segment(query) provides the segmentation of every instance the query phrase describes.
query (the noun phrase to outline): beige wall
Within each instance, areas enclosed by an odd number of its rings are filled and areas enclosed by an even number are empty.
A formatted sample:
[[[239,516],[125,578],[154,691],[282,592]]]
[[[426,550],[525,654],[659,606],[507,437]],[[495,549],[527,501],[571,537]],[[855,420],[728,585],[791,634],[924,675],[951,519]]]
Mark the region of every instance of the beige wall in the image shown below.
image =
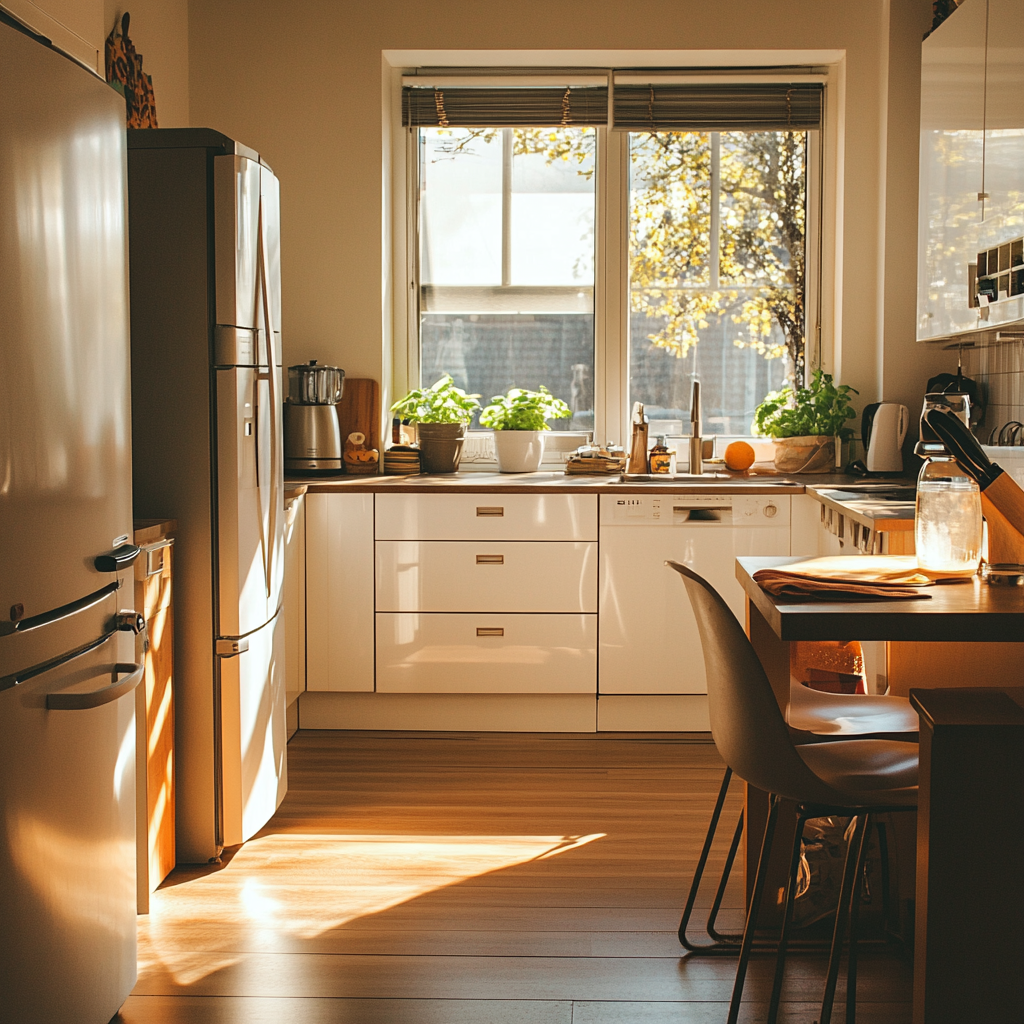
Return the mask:
[[[143,59],[143,69],[153,80],[158,122],[161,128],[189,126],[188,23],[188,0],[103,0],[105,35],[109,33],[126,9],[131,13],[129,35]]]
[[[285,356],[288,363],[313,357],[340,364],[350,374],[382,378],[382,51],[535,50],[541,47],[562,50],[845,50],[844,223],[841,244],[842,285],[841,344],[833,359],[844,380],[861,389],[863,401],[875,400],[889,383],[906,402],[921,391],[919,347],[913,345],[916,230],[918,64],[921,38],[929,19],[929,0],[738,0],[726,8],[700,0],[598,0],[587,5],[567,0],[524,0],[508,5],[457,0],[430,5],[404,0],[374,4],[313,0],[300,4],[274,0],[193,0],[189,7],[190,109],[192,124],[216,128],[259,150],[282,180]],[[892,339],[894,358],[882,353],[882,336]]]

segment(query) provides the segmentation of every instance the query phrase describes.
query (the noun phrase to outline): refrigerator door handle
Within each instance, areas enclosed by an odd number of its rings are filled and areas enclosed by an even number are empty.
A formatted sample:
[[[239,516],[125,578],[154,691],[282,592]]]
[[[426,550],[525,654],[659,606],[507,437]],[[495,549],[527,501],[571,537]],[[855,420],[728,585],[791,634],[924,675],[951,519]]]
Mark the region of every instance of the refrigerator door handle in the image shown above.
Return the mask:
[[[46,694],[46,705],[49,710],[82,710],[96,708],[115,701],[133,691],[143,679],[144,665],[132,663],[116,663],[114,671],[115,676],[121,673],[129,673],[125,678],[118,680],[98,690],[80,693],[65,693],[61,692]]]
[[[115,572],[126,569],[132,566],[141,552],[141,548],[134,544],[126,543],[108,553],[97,556],[94,560],[95,569],[100,572]]]
[[[264,315],[265,341],[270,405],[270,475],[271,489],[268,530],[266,539],[265,582],[267,596],[271,596],[274,565],[274,555],[278,521],[277,507],[280,497],[278,478],[280,471],[278,449],[281,411],[278,390],[278,375],[270,297],[268,283],[266,249],[264,241],[264,208],[261,195],[260,201],[257,237],[258,241],[258,264],[259,284]]]

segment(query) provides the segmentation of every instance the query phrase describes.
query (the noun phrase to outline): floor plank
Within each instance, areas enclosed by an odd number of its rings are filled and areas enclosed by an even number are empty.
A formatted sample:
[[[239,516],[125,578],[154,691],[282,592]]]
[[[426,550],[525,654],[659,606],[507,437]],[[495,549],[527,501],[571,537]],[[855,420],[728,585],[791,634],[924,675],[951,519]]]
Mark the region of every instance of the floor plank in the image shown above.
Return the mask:
[[[139,919],[139,983],[117,1019],[126,1024],[257,1024],[285,1020],[298,1023],[609,1024],[722,1021],[732,986],[735,960],[683,956],[674,932],[724,768],[713,746],[682,735],[604,736],[299,732],[289,747],[290,793],[270,824],[245,846],[226,852],[221,866],[179,866],[152,898],[150,915]],[[869,1024],[903,1024],[910,1016],[910,967],[891,951],[862,954],[858,1019]],[[782,1019],[798,1024],[816,1020],[825,958],[801,953],[789,961]],[[763,956],[752,961],[741,1021],[763,1020],[773,963]],[[719,925],[740,928],[742,896],[738,877],[728,890]],[[725,814],[729,833],[742,797],[736,786]],[[725,851],[718,848],[709,863],[709,877],[717,878]]]

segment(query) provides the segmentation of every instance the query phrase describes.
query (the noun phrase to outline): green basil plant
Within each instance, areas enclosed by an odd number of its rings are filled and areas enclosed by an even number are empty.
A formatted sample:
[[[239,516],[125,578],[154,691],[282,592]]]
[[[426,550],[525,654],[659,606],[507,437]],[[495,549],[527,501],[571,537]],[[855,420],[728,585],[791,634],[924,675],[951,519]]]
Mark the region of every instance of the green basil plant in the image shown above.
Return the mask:
[[[453,377],[446,374],[427,389],[413,389],[403,398],[392,405],[391,411],[400,417],[414,423],[442,424],[469,423],[480,404],[477,400],[478,395],[470,395],[454,385]]]
[[[555,397],[542,385],[537,392],[516,388],[510,389],[506,395],[493,396],[490,404],[481,412],[480,426],[496,430],[512,430],[537,431],[551,429],[545,420],[570,418],[572,414],[568,404]]]
[[[855,432],[844,424],[856,415],[851,406],[850,395],[860,393],[848,385],[835,385],[832,376],[816,368],[809,387],[794,389],[788,384],[778,391],[769,393],[755,411],[752,427],[753,434],[776,438],[829,435],[849,439]]]

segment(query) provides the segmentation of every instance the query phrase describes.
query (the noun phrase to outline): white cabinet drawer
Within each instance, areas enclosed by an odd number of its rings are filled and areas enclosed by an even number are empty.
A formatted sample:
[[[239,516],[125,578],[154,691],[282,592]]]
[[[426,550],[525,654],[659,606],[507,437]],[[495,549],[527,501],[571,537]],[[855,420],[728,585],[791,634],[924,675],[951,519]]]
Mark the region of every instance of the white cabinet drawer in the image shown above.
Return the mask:
[[[378,613],[376,617],[376,688],[378,692],[407,693],[596,693],[597,620],[595,615],[464,614]]]
[[[597,612],[597,543],[513,542],[377,541],[376,546],[376,611],[468,612]]]
[[[597,495],[570,494],[377,494],[376,499],[375,526],[377,540],[542,540],[597,541]]]

